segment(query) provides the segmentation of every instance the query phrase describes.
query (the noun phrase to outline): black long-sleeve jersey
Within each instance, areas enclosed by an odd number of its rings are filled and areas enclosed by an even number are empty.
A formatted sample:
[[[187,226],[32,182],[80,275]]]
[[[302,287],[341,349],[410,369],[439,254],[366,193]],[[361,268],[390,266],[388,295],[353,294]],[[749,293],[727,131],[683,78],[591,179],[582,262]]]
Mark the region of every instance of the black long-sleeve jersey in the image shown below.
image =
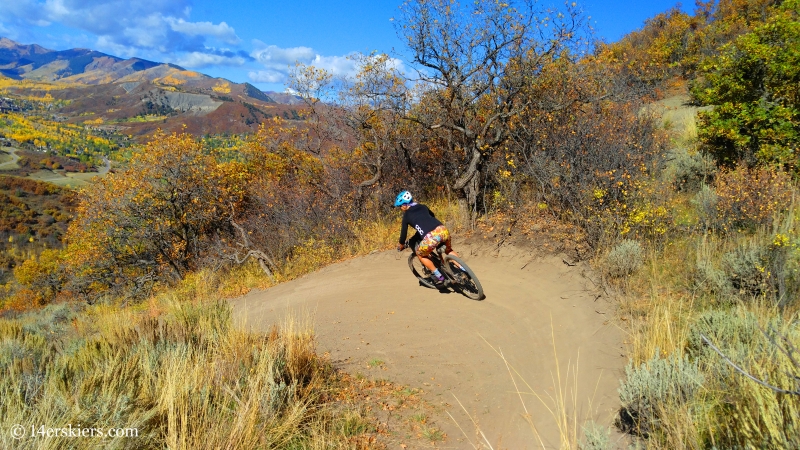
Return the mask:
[[[421,204],[415,204],[405,211],[403,217],[399,242],[405,245],[407,233],[407,227],[411,226],[416,230],[421,238],[442,224],[426,206]]]

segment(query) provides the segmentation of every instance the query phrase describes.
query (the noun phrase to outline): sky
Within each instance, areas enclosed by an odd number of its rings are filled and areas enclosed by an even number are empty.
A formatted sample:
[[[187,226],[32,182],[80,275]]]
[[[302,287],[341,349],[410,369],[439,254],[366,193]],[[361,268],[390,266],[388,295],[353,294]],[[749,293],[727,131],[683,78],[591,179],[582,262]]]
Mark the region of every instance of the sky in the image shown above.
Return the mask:
[[[135,57],[161,62],[169,62],[216,77],[223,77],[235,82],[249,82],[266,91],[283,91],[290,69],[296,61],[328,70],[335,74],[348,74],[354,72],[354,62],[347,57],[355,52],[368,53],[374,51],[391,55],[402,65],[407,59],[402,43],[396,35],[393,18],[397,15],[402,0],[251,0],[246,2],[233,0],[0,0],[0,35],[24,44],[37,44],[50,49],[88,48],[124,58]],[[635,1],[576,0],[600,38],[612,43],[628,32],[641,28],[645,20],[676,5],[672,0]],[[545,0],[539,0],[539,5],[552,6]],[[554,1],[552,7],[564,4]]]

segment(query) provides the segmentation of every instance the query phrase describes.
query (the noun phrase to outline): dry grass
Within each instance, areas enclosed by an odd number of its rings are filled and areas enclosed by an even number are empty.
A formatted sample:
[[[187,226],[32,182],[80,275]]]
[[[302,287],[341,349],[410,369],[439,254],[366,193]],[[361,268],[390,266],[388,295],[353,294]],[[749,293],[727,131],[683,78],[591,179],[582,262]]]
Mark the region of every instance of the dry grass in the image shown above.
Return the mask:
[[[678,267],[685,267],[688,248],[685,244],[675,243],[666,247],[663,251],[649,252],[646,264],[641,271],[625,281],[626,294],[622,297],[619,311],[620,317],[629,333],[626,343],[629,347],[630,358],[637,365],[649,360],[657,351],[663,356],[677,351],[682,355],[682,348],[686,340],[688,329],[694,310],[694,297],[689,293],[680,289],[681,281],[673,268]]]
[[[752,375],[783,388],[800,388],[793,376],[800,376],[800,369],[763,334],[756,330],[774,328],[773,339],[785,338],[796,347],[800,346],[800,333],[797,327],[800,305],[797,301],[800,230],[796,225],[800,210],[786,201],[765,213],[767,226],[725,233],[703,233],[697,219],[703,215],[702,206],[689,201],[695,192],[670,192],[670,206],[676,221],[663,242],[647,242],[648,255],[644,267],[626,279],[614,281],[614,286],[620,294],[619,317],[628,334],[625,341],[633,367],[637,367],[657,356],[677,363],[686,356],[689,364],[696,364],[704,380],[701,387],[684,399],[651,393],[648,399],[660,419],[640,443],[648,449],[742,448],[800,448],[800,397],[778,393],[760,385],[737,372],[699,339],[700,331],[711,331],[716,344],[733,360]],[[755,269],[768,272],[765,278],[776,281],[776,271],[783,271],[781,281],[794,302],[773,297],[776,290],[762,290],[760,296],[745,295],[730,286],[732,273],[725,273],[725,257],[747,243],[759,243],[772,257],[786,254],[786,264],[756,265]],[[665,108],[664,119],[674,132],[673,144],[692,148],[697,139],[696,108],[686,107],[680,97],[661,102]],[[796,192],[796,187],[784,181],[779,186],[770,179],[767,186],[760,186],[756,191],[765,192],[780,188]],[[734,220],[745,219],[736,210]],[[648,380],[652,386],[659,386],[659,380]],[[746,210],[762,211],[764,205]]]
[[[652,252],[644,268],[625,282],[626,294],[622,297],[619,314],[629,333],[626,342],[631,360],[638,365],[657,355],[664,358],[670,355],[685,355],[692,331],[703,314],[716,311],[719,317],[734,323],[750,318],[766,331],[773,325],[779,336],[784,336],[796,346],[800,346],[800,335],[795,324],[800,317],[797,313],[797,304],[780,310],[776,301],[768,297],[726,296],[703,285],[697,286],[694,272],[697,260],[706,258],[718,263],[722,256],[745,241],[770,241],[773,233],[762,230],[752,235],[726,235],[713,237],[679,236],[661,250]],[[661,419],[658,428],[648,435],[643,444],[654,449],[719,448],[794,448],[800,445],[800,397],[777,393],[750,380],[734,370],[717,354],[708,352],[690,354],[690,359],[698,364],[705,378],[702,388],[691,398],[660,403],[654,397]],[[800,376],[799,369],[763,335],[751,331],[744,345],[740,345],[736,334],[728,335],[718,345],[738,364],[751,374],[783,389],[798,388],[793,376]]]
[[[0,335],[3,348],[0,359],[5,375],[0,382],[2,428],[9,431],[15,423],[25,427],[78,425],[108,429],[112,427],[138,428],[138,438],[67,439],[42,438],[15,440],[7,433],[0,435],[0,447],[48,449],[74,445],[80,448],[252,449],[257,448],[368,448],[371,438],[357,407],[333,399],[339,379],[326,360],[316,355],[313,336],[308,329],[290,325],[261,336],[232,328],[228,304],[216,301],[188,301],[174,293],[135,308],[96,306],[77,313],[69,305],[52,305],[39,313],[30,313],[13,320],[0,320]]]

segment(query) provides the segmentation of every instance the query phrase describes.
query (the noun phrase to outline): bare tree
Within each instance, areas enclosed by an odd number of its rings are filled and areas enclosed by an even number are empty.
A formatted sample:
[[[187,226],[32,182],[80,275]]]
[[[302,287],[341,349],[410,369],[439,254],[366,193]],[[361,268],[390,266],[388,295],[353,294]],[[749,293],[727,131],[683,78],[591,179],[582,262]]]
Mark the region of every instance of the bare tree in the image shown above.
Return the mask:
[[[412,96],[408,91],[405,79],[398,70],[399,61],[384,54],[351,54],[358,70],[355,75],[336,77],[325,71],[314,67],[298,65],[292,77],[292,88],[298,91],[308,106],[308,131],[304,148],[313,153],[320,154],[327,148],[339,148],[351,153],[356,165],[352,187],[360,204],[365,199],[367,188],[386,183],[393,186],[395,180],[386,180],[387,173],[395,173],[414,167],[410,161],[419,145],[411,143],[414,139],[414,132],[403,119],[410,106]]]
[[[407,0],[401,8],[401,16],[397,26],[398,35],[405,40],[417,69],[416,81],[428,91],[422,98],[422,105],[407,118],[438,134],[456,155],[460,153],[461,159],[456,167],[451,187],[459,195],[462,209],[476,211],[483,163],[507,140],[509,120],[528,106],[520,98],[527,85],[535,78],[545,61],[578,42],[583,25],[580,13],[568,4],[562,13],[539,9],[529,0],[503,2],[492,0],[478,0],[463,4],[455,0]]]

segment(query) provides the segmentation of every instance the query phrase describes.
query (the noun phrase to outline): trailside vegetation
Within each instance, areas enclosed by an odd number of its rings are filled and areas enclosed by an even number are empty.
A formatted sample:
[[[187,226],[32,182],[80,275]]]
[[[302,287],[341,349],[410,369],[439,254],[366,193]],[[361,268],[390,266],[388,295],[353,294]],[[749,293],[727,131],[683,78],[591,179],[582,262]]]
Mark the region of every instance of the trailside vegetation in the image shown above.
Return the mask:
[[[760,164],[778,165],[789,171],[797,171],[798,149],[800,145],[800,49],[800,2],[789,0],[784,2],[762,23],[721,47],[718,55],[703,60],[699,68],[701,76],[692,87],[692,95],[700,104],[716,106],[711,110],[700,114],[698,130],[701,148],[730,168],[740,162],[750,165]]]
[[[658,176],[647,181],[657,188],[646,198],[659,199],[665,213],[661,239],[639,235],[600,252],[597,264],[621,298],[619,315],[630,332],[631,361],[620,387],[621,410],[616,426],[639,437],[648,448],[793,448],[800,445],[800,352],[800,335],[797,330],[800,262],[797,193],[797,52],[798,2],[734,1],[700,4],[694,16],[673,10],[648,21],[643,29],[601,49],[600,53],[631,60],[630,68],[661,90],[670,87],[663,82],[683,77],[690,87],[690,101],[709,107],[697,114],[696,125],[674,131],[671,149]],[[629,264],[632,260],[643,261],[639,270]]]
[[[122,309],[106,305],[86,306],[64,303],[0,322],[0,334],[3,344],[0,362],[4,375],[0,384],[3,399],[1,424],[9,429],[15,424],[34,431],[43,424],[89,424],[107,434],[90,438],[98,447],[155,449],[246,448],[375,449],[375,423],[366,416],[356,395],[347,395],[360,387],[334,371],[329,361],[316,354],[313,333],[291,322],[264,335],[237,330],[232,323],[229,304],[205,296],[203,278],[186,281],[181,290],[153,299],[140,307]],[[15,439],[7,432],[0,439],[3,448],[42,448],[38,439]],[[124,426],[128,434],[109,436],[107,430]]]
[[[175,440],[195,435],[212,444],[231,437],[226,434],[172,433],[198,424],[231,423],[230,409],[252,415],[233,446],[306,445],[321,429],[305,426],[328,412],[315,385],[331,374],[302,335],[284,331],[266,339],[230,330],[225,309],[216,303],[189,306],[178,300],[163,311],[133,313],[202,274],[214,274],[216,293],[237,293],[251,285],[271,285],[327,263],[390,244],[390,202],[401,187],[410,188],[420,197],[455,205],[446,214],[469,230],[490,222],[502,230],[499,245],[525,221],[569,223],[603,279],[603,286],[619,299],[618,317],[629,336],[629,363],[619,388],[621,406],[615,425],[647,448],[792,448],[800,446],[800,331],[797,327],[800,289],[800,208],[797,204],[798,92],[798,1],[758,0],[699,2],[693,15],[674,8],[647,21],[642,28],[615,43],[588,45],[591,34],[574,5],[560,11],[538,10],[529,2],[410,0],[403,3],[396,30],[407,44],[419,73],[401,72],[392,57],[380,54],[356,55],[357,74],[338,78],[318,68],[297,66],[292,83],[306,103],[301,121],[268,120],[253,135],[229,139],[201,139],[186,133],[160,134],[134,152],[128,165],[81,191],[63,246],[32,255],[19,265],[2,292],[5,315],[70,299],[93,308],[120,308],[123,321],[85,334],[88,345],[71,347],[70,353],[52,354],[18,322],[2,323],[17,348],[3,363],[16,372],[6,384],[11,412],[26,420],[53,411],[72,421],[77,410],[63,407],[84,394],[69,391],[75,383],[106,399],[135,385],[168,395],[135,397],[143,403],[130,423],[162,424],[148,431],[154,446],[191,447],[198,442]],[[72,369],[74,362],[100,358],[129,369],[130,356],[151,365],[145,373],[133,368],[111,391],[98,391],[100,384]],[[648,106],[669,92],[706,107],[682,129],[664,121]],[[244,361],[243,366],[222,363],[216,370],[227,390],[197,375],[221,361]],[[270,392],[267,409],[249,410],[255,392]],[[268,367],[292,348],[303,350],[276,372]],[[99,418],[119,413],[118,406],[100,402]],[[256,349],[244,356],[233,349],[243,343]],[[264,440],[274,424],[279,441]],[[207,397],[188,395],[190,385]],[[188,373],[180,383],[168,374]]]

